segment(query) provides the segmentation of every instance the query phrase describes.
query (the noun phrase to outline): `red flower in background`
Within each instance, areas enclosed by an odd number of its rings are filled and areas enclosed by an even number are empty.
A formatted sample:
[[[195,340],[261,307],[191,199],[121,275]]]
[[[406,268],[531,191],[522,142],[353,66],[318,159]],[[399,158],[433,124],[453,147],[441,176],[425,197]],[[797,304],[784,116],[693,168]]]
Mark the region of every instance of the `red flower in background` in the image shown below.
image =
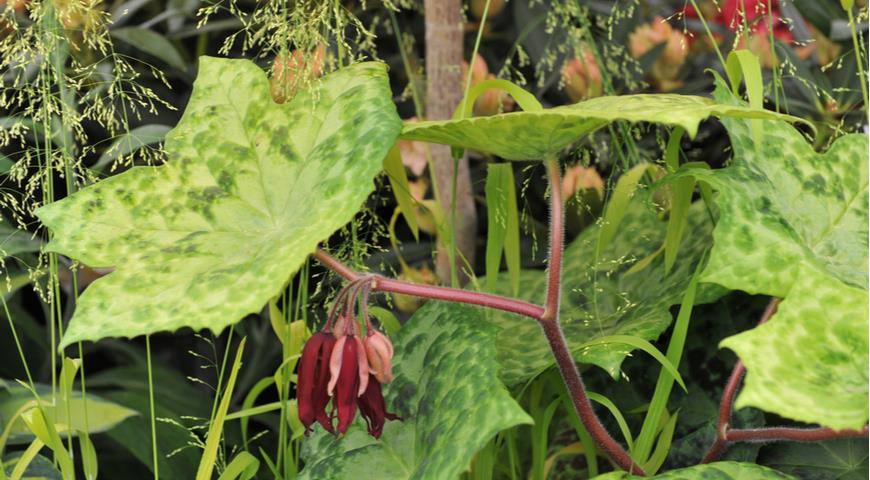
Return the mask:
[[[299,362],[297,392],[297,401],[300,420],[304,426],[306,435],[310,433],[312,424],[316,421],[332,434],[344,435],[353,422],[358,409],[366,422],[369,434],[376,438],[380,437],[386,420],[400,420],[400,416],[387,412],[380,384],[392,381],[391,363],[393,348],[388,338],[376,330],[369,320],[367,310],[363,314],[367,329],[365,344],[360,338],[360,325],[353,313],[353,306],[357,304],[356,295],[362,293],[363,305],[367,303],[369,288],[367,281],[360,280],[349,285],[339,294],[324,330],[313,335],[305,345]],[[338,317],[333,332],[333,319],[336,311],[343,311]],[[327,414],[327,408],[331,398],[333,408]],[[337,428],[332,422],[337,419]]]
[[[740,30],[744,24],[748,25],[753,34],[758,33],[767,34],[769,24],[768,13],[770,9],[775,38],[784,42],[792,42],[794,38],[788,26],[782,20],[781,13],[779,9],[778,0],[769,0],[770,6],[766,0],[720,0],[716,2],[706,2],[707,8],[701,7],[707,21],[720,24],[733,32]],[[698,18],[698,14],[690,4],[684,11],[685,15],[690,18]],[[715,11],[713,15],[708,14]]]

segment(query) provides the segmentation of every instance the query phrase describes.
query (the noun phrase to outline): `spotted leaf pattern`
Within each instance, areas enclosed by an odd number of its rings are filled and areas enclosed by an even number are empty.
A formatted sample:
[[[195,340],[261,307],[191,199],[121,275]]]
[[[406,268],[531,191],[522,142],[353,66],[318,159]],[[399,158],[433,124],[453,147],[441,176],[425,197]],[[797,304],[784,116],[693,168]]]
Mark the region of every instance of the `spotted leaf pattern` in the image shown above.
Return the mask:
[[[752,405],[786,417],[836,428],[861,428],[868,420],[867,288],[868,276],[868,136],[856,134],[841,136],[823,153],[817,153],[798,131],[785,123],[762,121],[760,143],[753,141],[751,122],[730,119],[724,120],[734,151],[734,162],[725,169],[691,173],[718,189],[719,220],[714,231],[714,247],[702,280],[733,289],[785,298],[779,312],[765,325],[722,341],[722,345],[735,350],[747,367],[747,383],[737,400],[737,406]],[[716,93],[717,101],[738,103],[720,81]]]
[[[563,255],[561,324],[570,348],[579,362],[594,364],[604,369],[615,378],[619,376],[621,362],[634,348],[624,344],[608,344],[586,347],[582,344],[610,335],[630,335],[653,341],[670,325],[673,318],[669,307],[679,303],[694,271],[711,241],[712,223],[702,203],[696,203],[690,208],[685,236],[677,259],[672,270],[665,275],[662,255],[658,255],[644,270],[628,273],[633,265],[655,252],[665,239],[667,223],[659,219],[656,210],[641,198],[636,198],[630,205],[615,237],[602,251],[602,257],[595,258],[599,226],[589,227],[567,247]],[[538,326],[524,318],[500,312],[481,310],[481,317],[496,326],[502,379],[509,385],[523,382],[554,365],[552,353]],[[541,302],[546,293],[546,275],[539,271],[524,271],[521,280],[520,295],[530,301]],[[725,290],[708,284],[699,290],[696,304],[714,301]]]
[[[380,171],[383,159],[402,127],[393,105],[384,63],[360,63],[325,76],[319,83],[282,106],[271,101],[267,75],[251,61],[202,57],[191,99],[178,125],[166,136],[165,147],[170,161],[159,167],[135,167],[38,210],[37,215],[53,233],[48,250],[62,253],[93,267],[114,267],[114,272],[91,285],[81,297],[61,344],[107,337],[132,336],[187,327],[217,331],[262,308],[277,293],[321,241],[350,220],[374,187],[372,179]]]
[[[494,154],[510,160],[540,160],[559,151],[589,133],[614,121],[649,122],[682,127],[693,138],[701,121],[711,116],[803,121],[797,118],[769,111],[737,105],[719,104],[708,98],[673,94],[638,94],[632,95],[600,97],[573,104],[535,111],[516,112],[457,120],[427,121],[405,124],[402,133],[402,139],[439,143]]]
[[[735,403],[737,408],[751,406],[774,412],[782,416],[811,423],[819,423],[835,429],[850,428],[860,430],[868,421],[868,334],[868,296],[866,290],[850,286],[805,266],[799,273],[795,284],[770,321],[751,330],[725,339],[721,345],[734,350],[747,366],[745,387]]]
[[[314,434],[305,441],[303,453],[306,464],[300,479],[358,480],[403,479],[452,479],[468,468],[475,453],[498,432],[515,425],[531,423],[531,419],[512,398],[498,378],[494,328],[478,320],[479,309],[465,305],[433,302],[422,307],[395,337],[394,381],[384,389],[388,410],[403,417],[403,421],[388,421],[380,440],[371,439],[359,422],[341,440],[333,437],[317,426]]]

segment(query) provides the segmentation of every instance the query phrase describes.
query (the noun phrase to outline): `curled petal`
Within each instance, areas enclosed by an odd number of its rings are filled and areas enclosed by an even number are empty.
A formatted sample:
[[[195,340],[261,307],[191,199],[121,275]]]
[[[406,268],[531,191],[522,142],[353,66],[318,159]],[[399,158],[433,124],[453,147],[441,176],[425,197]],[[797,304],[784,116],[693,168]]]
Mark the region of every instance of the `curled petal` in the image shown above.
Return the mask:
[[[369,379],[369,365],[363,343],[357,336],[354,336],[355,343],[357,344],[356,349],[358,365],[359,387],[357,394],[358,397],[363,395],[367,387]]]
[[[359,400],[359,406],[360,412],[367,424],[368,433],[375,438],[379,438],[382,433],[385,420],[402,420],[397,415],[387,412],[380,384],[376,378],[369,378],[368,387]]]
[[[334,347],[329,361],[330,375],[330,379],[328,385],[328,395],[333,396],[337,382],[339,381],[340,372],[343,360],[347,336],[343,335],[338,338]]]

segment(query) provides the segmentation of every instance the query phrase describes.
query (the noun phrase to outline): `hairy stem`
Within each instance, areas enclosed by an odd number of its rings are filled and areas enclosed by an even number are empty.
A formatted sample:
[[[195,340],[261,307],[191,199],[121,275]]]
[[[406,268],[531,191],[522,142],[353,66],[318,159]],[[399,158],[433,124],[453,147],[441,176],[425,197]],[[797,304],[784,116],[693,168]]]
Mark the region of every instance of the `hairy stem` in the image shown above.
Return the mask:
[[[727,432],[727,438],[728,442],[745,441],[792,441],[811,442],[835,439],[839,438],[860,437],[868,437],[868,425],[859,430],[847,429],[837,431],[829,428],[798,428],[780,427],[749,429],[735,429]]]
[[[452,288],[418,284],[391,279],[377,275],[371,275],[371,286],[373,291],[388,292],[409,295],[425,298],[477,305],[517,314],[538,320],[544,316],[544,307],[524,301],[496,295]],[[320,263],[349,281],[354,281],[361,278],[360,274],[352,270],[330,255],[321,250],[317,250],[313,255]]]
[[[596,414],[586,393],[584,384],[563,335],[557,316],[554,320],[545,320],[540,322],[575,408],[584,426],[600,448],[606,453],[609,458],[621,468],[635,475],[647,476],[642,468],[635,463],[623,447],[612,438],[600,421]]]
[[[548,263],[547,291],[544,314],[539,322],[547,339],[565,384],[579,417],[589,433],[598,445],[619,467],[636,475],[646,475],[642,468],[636,464],[626,451],[607,431],[597,416],[586,393],[584,383],[562,332],[559,319],[562,259],[564,236],[564,219],[560,172],[557,158],[551,155],[545,161],[550,189],[550,239]]]
[[[548,266],[547,291],[545,305],[545,311],[543,320],[550,321],[558,320],[560,304],[561,276],[564,235],[564,217],[561,184],[561,178],[558,161],[555,157],[551,156],[545,160],[545,164],[550,185],[551,196],[550,201],[550,240]]]

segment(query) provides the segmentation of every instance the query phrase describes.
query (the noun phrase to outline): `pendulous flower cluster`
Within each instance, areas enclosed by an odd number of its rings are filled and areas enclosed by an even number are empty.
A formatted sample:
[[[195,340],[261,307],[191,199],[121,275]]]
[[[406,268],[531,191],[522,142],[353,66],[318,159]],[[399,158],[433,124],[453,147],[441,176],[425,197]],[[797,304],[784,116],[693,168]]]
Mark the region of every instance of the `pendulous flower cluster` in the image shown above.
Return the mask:
[[[332,434],[343,435],[352,424],[358,410],[366,422],[369,434],[376,438],[381,436],[386,419],[396,420],[401,418],[387,411],[380,384],[392,382],[392,366],[393,346],[387,337],[375,329],[370,320],[366,307],[372,279],[364,278],[351,283],[339,293],[323,330],[314,334],[305,345],[299,364],[297,390],[298,415],[308,434],[315,421]],[[359,294],[362,298],[363,314],[366,330],[364,339],[354,310]]]

